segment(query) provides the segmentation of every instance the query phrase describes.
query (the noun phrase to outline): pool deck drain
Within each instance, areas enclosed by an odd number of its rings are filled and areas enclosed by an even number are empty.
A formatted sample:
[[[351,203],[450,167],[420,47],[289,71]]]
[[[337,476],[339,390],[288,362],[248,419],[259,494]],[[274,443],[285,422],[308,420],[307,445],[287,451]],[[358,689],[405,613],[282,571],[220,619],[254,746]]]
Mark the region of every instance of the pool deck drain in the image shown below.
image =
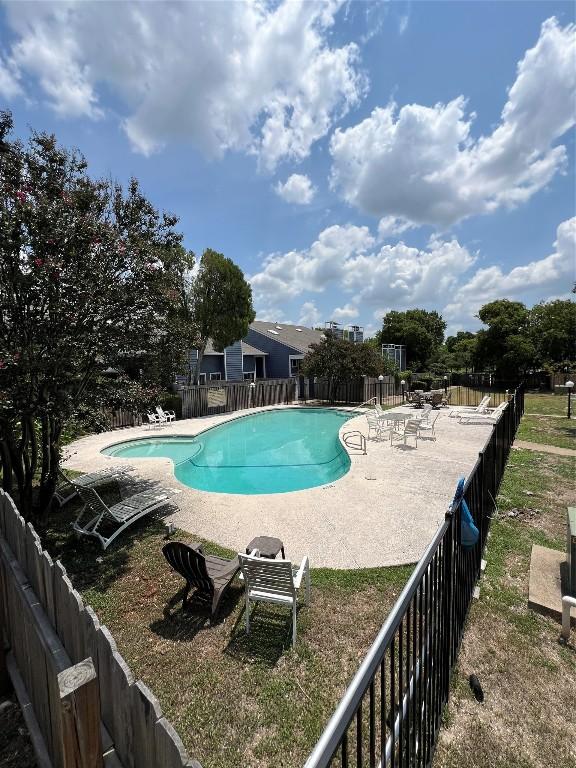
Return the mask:
[[[82,438],[65,448],[65,467],[76,470],[91,470],[124,462],[133,465],[141,476],[183,490],[174,500],[173,512],[165,519],[183,529],[237,551],[244,551],[247,543],[257,535],[276,536],[284,541],[287,557],[297,563],[307,553],[313,567],[360,568],[413,563],[419,559],[443,519],[459,477],[469,474],[492,429],[489,425],[463,425],[448,417],[448,409],[441,410],[435,426],[436,440],[426,437],[419,439],[417,449],[374,439],[367,441],[367,455],[350,453],[351,470],[340,479],[325,486],[278,494],[244,495],[199,491],[183,485],[175,479],[171,459],[132,458],[125,460],[100,454],[102,449],[118,442],[145,437],[193,436],[208,428],[237,417],[271,409],[263,408],[180,421],[152,430],[142,427],[122,429]],[[339,433],[356,428],[368,436],[365,415],[359,415],[344,424]],[[413,412],[404,406],[393,411]]]

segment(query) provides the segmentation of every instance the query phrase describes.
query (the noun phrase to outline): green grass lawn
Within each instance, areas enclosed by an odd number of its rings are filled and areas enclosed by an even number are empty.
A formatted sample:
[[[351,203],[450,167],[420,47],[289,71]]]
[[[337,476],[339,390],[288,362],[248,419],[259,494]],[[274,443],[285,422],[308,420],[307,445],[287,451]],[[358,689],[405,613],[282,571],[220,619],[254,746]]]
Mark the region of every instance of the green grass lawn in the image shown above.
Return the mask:
[[[75,585],[113,633],[119,649],[137,677],[141,678],[158,698],[165,713],[180,734],[190,754],[206,768],[285,766],[302,766],[410,574],[413,567],[345,571],[312,569],[312,604],[299,612],[297,646],[292,650],[289,611],[258,605],[249,637],[244,633],[243,589],[238,581],[224,600],[217,624],[211,628],[204,613],[181,611],[182,579],[171,571],[161,553],[164,529],[160,523],[150,522],[123,535],[119,544],[104,553],[91,542],[79,541],[70,535],[69,523],[75,514],[72,508],[53,520],[42,537],[49,551],[63,561]],[[231,556],[235,554],[205,541],[205,552]],[[176,538],[189,542],[199,539],[179,531]]]
[[[498,511],[493,522],[486,552],[487,568],[481,583],[480,599],[473,603],[453,680],[452,693],[445,716],[434,764],[436,768],[544,768],[551,766],[576,766],[573,713],[575,704],[576,652],[574,645],[563,646],[558,643],[560,623],[529,610],[527,604],[530,555],[533,543],[561,550],[565,548],[566,507],[576,504],[576,459],[523,450],[514,450],[511,454],[498,499]],[[468,676],[473,673],[478,676],[485,693],[484,704],[475,701],[468,684]]]
[[[566,397],[549,394],[538,394],[526,393],[525,398],[525,414],[520,425],[517,435],[517,439],[564,448],[576,449],[576,420],[570,420],[566,419],[567,407]],[[576,407],[576,397],[573,402]]]
[[[525,394],[525,411],[526,415],[534,414],[567,416],[567,395],[540,394],[530,393]],[[576,397],[572,396],[572,405],[576,407]]]

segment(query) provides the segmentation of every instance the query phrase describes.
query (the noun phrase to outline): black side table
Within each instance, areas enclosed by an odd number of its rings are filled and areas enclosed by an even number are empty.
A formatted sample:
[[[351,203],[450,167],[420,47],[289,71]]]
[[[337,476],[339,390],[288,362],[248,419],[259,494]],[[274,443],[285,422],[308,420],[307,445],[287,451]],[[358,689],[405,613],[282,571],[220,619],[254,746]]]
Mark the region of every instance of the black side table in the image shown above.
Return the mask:
[[[274,560],[280,551],[283,559],[285,559],[285,555],[283,542],[277,538],[265,536],[261,536],[253,539],[246,547],[246,553],[248,554],[255,549],[259,550],[261,558],[262,557]]]

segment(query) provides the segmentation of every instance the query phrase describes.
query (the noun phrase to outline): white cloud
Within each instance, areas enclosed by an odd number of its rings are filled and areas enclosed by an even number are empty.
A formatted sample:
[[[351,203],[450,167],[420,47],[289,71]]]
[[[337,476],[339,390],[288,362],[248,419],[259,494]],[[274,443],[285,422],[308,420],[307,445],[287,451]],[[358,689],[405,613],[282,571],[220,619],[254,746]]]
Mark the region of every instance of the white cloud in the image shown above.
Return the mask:
[[[264,260],[262,271],[249,277],[256,301],[276,302],[296,297],[306,291],[313,292],[322,292],[328,284],[343,280],[347,262],[352,255],[360,253],[373,246],[375,241],[368,228],[351,225],[341,226],[335,225],[322,231],[315,242],[307,250],[272,254]]]
[[[337,321],[342,322],[350,321],[358,318],[359,314],[359,310],[349,302],[342,307],[335,308],[331,314],[331,318]]]
[[[304,303],[301,308],[298,324],[310,327],[315,327],[321,320],[322,315],[316,306],[314,302],[309,301]]]
[[[309,249],[274,254],[264,259],[262,270],[250,278],[257,306],[267,307],[265,319],[281,320],[280,307],[301,295],[306,299],[301,307],[299,323],[313,326],[323,319],[334,319],[341,322],[379,323],[386,312],[417,307],[439,310],[448,322],[451,334],[461,328],[471,329],[480,325],[474,316],[482,304],[497,298],[513,298],[531,304],[565,294],[571,289],[576,265],[576,217],[559,224],[553,254],[506,271],[497,265],[478,266],[479,255],[454,239],[431,238],[426,248],[416,248],[401,242],[381,245],[366,227],[334,226],[322,231]],[[315,300],[307,299],[307,295],[325,294],[324,307],[319,310]],[[336,307],[329,313],[328,306]]]
[[[549,300],[556,295],[563,295],[572,287],[576,266],[576,216],[561,223],[557,229],[557,238],[554,244],[555,251],[546,257],[512,269],[506,273],[497,265],[478,269],[473,276],[454,293],[453,300],[444,307],[442,314],[451,326],[462,327],[479,326],[479,321],[474,318],[482,305],[490,301],[500,298],[516,299],[532,304],[542,300]]]
[[[8,22],[16,38],[7,58],[15,73],[37,81],[49,104],[62,116],[98,118],[103,112],[101,96],[105,88],[117,97],[124,129],[135,149],[147,155],[171,140],[188,141],[207,154],[218,155],[230,149],[256,153],[261,166],[271,170],[282,159],[300,160],[307,156],[313,143],[327,134],[339,118],[360,101],[367,88],[367,79],[358,67],[359,49],[353,43],[332,47],[328,38],[341,2],[285,2],[277,4],[256,0],[249,3],[228,3],[225,7],[215,2],[173,3],[94,3],[78,2],[10,3],[5,6]]]
[[[414,226],[404,218],[392,216],[386,216],[381,219],[378,225],[378,232],[379,238],[383,240],[388,238],[395,237],[403,233]]]
[[[276,193],[287,202],[304,205],[309,204],[314,197],[316,191],[307,175],[292,174],[283,185],[280,181],[275,187]]]
[[[10,66],[7,65],[0,55],[0,94],[6,98],[12,98],[18,95],[21,91],[20,86],[15,75]]]
[[[572,23],[562,28],[554,17],[544,23],[537,43],[518,64],[517,78],[511,88],[498,125],[490,135],[474,139],[470,136],[475,113],[468,113],[466,100],[462,95],[447,103],[430,107],[417,104],[406,105],[398,109],[394,103],[374,109],[370,117],[345,130],[337,129],[331,139],[332,168],[331,182],[348,202],[364,212],[392,221],[395,217],[419,225],[428,223],[444,229],[467,216],[491,212],[502,206],[512,207],[525,202],[566,166],[566,149],[553,143],[575,124],[574,100],[576,93],[576,27]]]

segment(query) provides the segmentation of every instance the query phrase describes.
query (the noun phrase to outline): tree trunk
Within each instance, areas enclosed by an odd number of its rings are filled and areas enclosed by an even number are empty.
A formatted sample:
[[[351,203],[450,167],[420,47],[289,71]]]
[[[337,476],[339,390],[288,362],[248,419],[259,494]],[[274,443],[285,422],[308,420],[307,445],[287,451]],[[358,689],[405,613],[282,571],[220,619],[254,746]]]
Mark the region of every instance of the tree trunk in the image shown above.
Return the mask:
[[[2,471],[2,488],[7,493],[12,494],[13,478],[12,462],[8,445],[4,439],[0,441],[0,452]]]
[[[43,445],[48,455],[43,457],[43,475],[39,490],[38,503],[38,515],[44,515],[51,505],[55,490],[57,486],[60,455],[60,439],[62,427],[61,421],[53,417],[47,416],[47,431],[48,443]]]
[[[199,382],[199,376],[201,371],[201,367],[207,344],[207,341],[204,341],[198,349],[198,355],[195,368],[194,375],[194,383],[196,386]]]

